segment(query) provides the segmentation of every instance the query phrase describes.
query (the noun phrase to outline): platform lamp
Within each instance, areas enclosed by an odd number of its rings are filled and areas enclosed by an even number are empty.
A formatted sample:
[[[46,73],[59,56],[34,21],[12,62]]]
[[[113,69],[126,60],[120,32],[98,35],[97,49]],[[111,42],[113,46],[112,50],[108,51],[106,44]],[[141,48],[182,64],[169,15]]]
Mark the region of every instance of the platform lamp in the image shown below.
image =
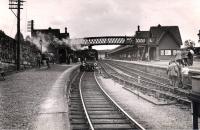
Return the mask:
[[[41,55],[42,53],[42,39],[40,39],[39,44],[40,42],[41,50]]]

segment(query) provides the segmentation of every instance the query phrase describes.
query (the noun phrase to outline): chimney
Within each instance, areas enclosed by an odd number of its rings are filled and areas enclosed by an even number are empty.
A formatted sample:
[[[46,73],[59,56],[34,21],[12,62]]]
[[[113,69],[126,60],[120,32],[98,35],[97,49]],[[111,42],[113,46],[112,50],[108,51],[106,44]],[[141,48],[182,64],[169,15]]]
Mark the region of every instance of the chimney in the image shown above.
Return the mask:
[[[65,33],[69,33],[67,31],[67,27],[65,27]]]
[[[34,20],[31,20],[31,33],[34,29]]]
[[[140,26],[138,24],[138,31],[140,31]]]

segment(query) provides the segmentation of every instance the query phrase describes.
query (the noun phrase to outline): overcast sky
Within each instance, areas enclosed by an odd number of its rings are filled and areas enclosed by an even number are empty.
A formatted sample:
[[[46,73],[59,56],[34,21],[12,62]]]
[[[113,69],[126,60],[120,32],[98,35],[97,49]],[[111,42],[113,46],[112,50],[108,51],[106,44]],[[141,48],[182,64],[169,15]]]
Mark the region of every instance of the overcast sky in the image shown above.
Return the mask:
[[[24,36],[28,35],[26,28],[28,21],[32,19],[35,21],[35,28],[49,28],[47,27],[57,28],[61,29],[61,32],[64,32],[64,27],[67,27],[70,34],[71,38],[78,38],[92,36],[123,35],[133,35],[137,29],[137,25],[141,25],[141,30],[149,30],[150,26],[156,26],[160,24],[164,26],[171,26],[175,25],[179,26],[183,42],[187,39],[193,39],[197,44],[198,38],[197,34],[200,27],[200,0],[26,0],[26,3],[24,3],[24,9],[22,10],[21,21],[21,31],[24,35]],[[8,4],[9,0],[1,0],[0,5],[0,29],[4,31],[7,34],[13,37],[16,33],[16,18],[8,8]]]

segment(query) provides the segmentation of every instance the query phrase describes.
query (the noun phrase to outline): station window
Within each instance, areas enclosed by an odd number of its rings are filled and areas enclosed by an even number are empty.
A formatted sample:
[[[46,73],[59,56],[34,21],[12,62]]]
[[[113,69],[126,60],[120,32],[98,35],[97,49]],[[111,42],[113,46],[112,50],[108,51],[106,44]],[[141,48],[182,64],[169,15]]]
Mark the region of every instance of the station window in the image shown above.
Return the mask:
[[[172,51],[170,50],[160,50],[160,55],[163,56],[167,56],[172,55]]]
[[[165,50],[165,55],[171,55],[171,50]]]
[[[164,53],[164,50],[161,50],[160,52],[160,56],[161,54],[163,57]]]

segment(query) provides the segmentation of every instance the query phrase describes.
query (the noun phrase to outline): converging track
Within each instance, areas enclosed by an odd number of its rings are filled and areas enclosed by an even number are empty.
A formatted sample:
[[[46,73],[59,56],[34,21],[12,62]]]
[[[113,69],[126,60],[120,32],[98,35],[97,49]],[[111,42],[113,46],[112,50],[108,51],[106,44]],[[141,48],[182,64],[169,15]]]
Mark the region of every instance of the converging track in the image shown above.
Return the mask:
[[[75,128],[79,128],[75,125],[78,124],[80,129],[81,123],[79,122],[82,122],[85,129],[97,130],[114,129],[125,129],[123,130],[135,129],[144,130],[144,128],[139,124],[122,109],[103,89],[98,82],[95,77],[94,72],[85,72],[87,73],[83,73],[80,79],[79,86],[81,104],[82,103],[80,106],[80,101],[76,98],[77,103],[72,103],[78,105],[75,107],[69,109],[74,112],[73,108],[79,109],[79,111],[77,111],[81,116],[83,115],[86,116],[79,121],[77,119],[76,122],[72,122],[71,124],[73,124],[74,128]],[[71,121],[76,120],[72,118],[78,116],[71,116]],[[79,97],[79,96],[73,96],[71,92],[71,97]],[[88,122],[85,124],[83,123]],[[84,110],[84,115],[83,113]],[[85,125],[87,124],[88,126]]]
[[[131,86],[135,86],[133,87],[129,87],[132,89],[135,87],[138,91],[138,89],[144,91],[146,94],[146,92],[150,93],[154,95],[154,97],[158,97],[159,99],[164,98],[164,100],[167,99],[174,100],[182,104],[189,106],[191,105],[191,103],[187,98],[187,92],[183,90],[175,89],[169,85],[164,83],[163,84],[164,80],[160,77],[144,72],[128,67],[118,64],[111,62],[107,62],[105,63],[101,63],[102,68],[103,67],[107,74],[111,76],[112,77],[117,78],[123,81],[124,83],[131,84]],[[137,78],[139,77],[140,79]],[[159,82],[162,81],[163,81],[163,82]],[[159,94],[159,98],[158,96]]]

